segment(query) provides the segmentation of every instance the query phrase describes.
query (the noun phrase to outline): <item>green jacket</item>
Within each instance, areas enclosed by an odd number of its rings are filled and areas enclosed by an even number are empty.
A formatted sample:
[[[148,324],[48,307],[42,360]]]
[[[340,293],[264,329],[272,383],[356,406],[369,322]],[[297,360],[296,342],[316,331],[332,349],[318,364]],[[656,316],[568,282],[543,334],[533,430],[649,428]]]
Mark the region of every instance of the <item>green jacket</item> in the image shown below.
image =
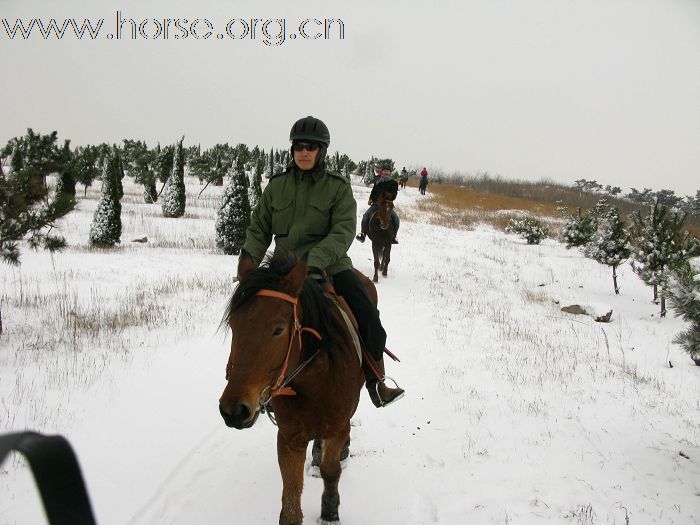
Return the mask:
[[[251,216],[251,223],[246,233],[246,239],[243,249],[259,261],[263,258],[274,236],[276,251],[290,252],[299,257],[308,253],[307,265],[325,270],[330,276],[353,267],[347,252],[355,236],[357,217],[357,206],[348,180],[339,174],[325,170],[325,163],[309,172],[305,172],[292,165],[284,172],[271,178]]]

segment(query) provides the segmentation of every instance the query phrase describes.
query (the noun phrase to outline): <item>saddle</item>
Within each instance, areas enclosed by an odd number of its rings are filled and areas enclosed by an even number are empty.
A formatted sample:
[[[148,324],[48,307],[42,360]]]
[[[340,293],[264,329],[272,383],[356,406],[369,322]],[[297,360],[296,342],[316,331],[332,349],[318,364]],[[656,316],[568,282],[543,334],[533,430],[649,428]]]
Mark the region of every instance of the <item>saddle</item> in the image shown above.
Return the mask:
[[[332,283],[328,280],[321,285],[325,293],[334,303],[339,310],[351,334],[358,356],[361,365],[365,359],[373,363],[373,360],[366,349],[362,344],[359,338],[359,334],[357,321],[345,299],[336,292]],[[384,347],[384,352],[388,355],[395,361],[400,361],[397,356]],[[378,378],[383,379],[378,372],[372,368],[373,372]]]
[[[357,321],[349,306],[344,298],[337,294],[333,285],[329,280],[323,284],[323,289],[327,297],[330,298],[339,310],[345,322],[352,337],[355,348],[357,352],[360,364],[362,364],[364,349],[360,341]]]

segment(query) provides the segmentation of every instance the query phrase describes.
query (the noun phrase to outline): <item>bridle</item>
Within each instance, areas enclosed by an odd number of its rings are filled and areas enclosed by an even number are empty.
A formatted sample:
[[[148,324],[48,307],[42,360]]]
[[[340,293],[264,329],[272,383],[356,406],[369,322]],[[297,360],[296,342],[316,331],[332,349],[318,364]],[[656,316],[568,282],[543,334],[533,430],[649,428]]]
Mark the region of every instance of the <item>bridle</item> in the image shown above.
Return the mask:
[[[308,332],[315,336],[317,339],[322,340],[322,336],[314,329],[307,327],[302,327],[298,315],[298,298],[285,293],[273,290],[263,289],[254,294],[257,296],[268,297],[280,299],[293,305],[293,327],[286,356],[277,379],[263,390],[260,395],[259,402],[260,407],[263,408],[270,402],[271,398],[283,395],[296,395],[296,393],[291,387],[287,386],[297,374],[301,372],[318,354],[318,350],[310,357],[298,366],[289,376],[285,378],[295,339],[296,338],[298,342],[299,351],[301,352],[302,344],[301,338],[303,332]],[[227,368],[227,380],[228,374],[234,363],[229,362]]]

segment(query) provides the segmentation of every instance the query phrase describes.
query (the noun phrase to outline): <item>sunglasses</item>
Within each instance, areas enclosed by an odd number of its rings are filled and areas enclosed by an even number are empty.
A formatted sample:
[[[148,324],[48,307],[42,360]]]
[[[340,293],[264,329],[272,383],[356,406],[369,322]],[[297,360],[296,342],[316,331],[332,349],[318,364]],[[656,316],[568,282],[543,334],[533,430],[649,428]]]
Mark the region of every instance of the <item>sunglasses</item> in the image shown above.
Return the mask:
[[[300,142],[292,144],[292,150],[295,152],[300,152],[305,150],[310,152],[318,150],[321,146],[317,143],[305,143]]]

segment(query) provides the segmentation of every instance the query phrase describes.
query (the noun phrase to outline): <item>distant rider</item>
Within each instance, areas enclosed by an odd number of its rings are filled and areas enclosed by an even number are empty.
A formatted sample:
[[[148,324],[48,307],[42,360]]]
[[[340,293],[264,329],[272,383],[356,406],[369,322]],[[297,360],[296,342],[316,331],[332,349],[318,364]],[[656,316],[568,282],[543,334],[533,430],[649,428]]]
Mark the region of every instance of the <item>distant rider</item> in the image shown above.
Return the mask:
[[[391,201],[395,199],[398,193],[398,182],[390,176],[391,170],[387,169],[383,169],[381,174],[375,183],[370,195],[368,202],[370,206],[363,215],[361,222],[361,232],[356,237],[357,241],[364,242],[369,229],[369,222],[377,206],[376,202],[380,195],[386,192],[390,194]],[[391,212],[391,217],[394,228],[394,239],[392,239],[392,244],[398,244],[397,235],[400,225],[400,219],[393,208]]]

